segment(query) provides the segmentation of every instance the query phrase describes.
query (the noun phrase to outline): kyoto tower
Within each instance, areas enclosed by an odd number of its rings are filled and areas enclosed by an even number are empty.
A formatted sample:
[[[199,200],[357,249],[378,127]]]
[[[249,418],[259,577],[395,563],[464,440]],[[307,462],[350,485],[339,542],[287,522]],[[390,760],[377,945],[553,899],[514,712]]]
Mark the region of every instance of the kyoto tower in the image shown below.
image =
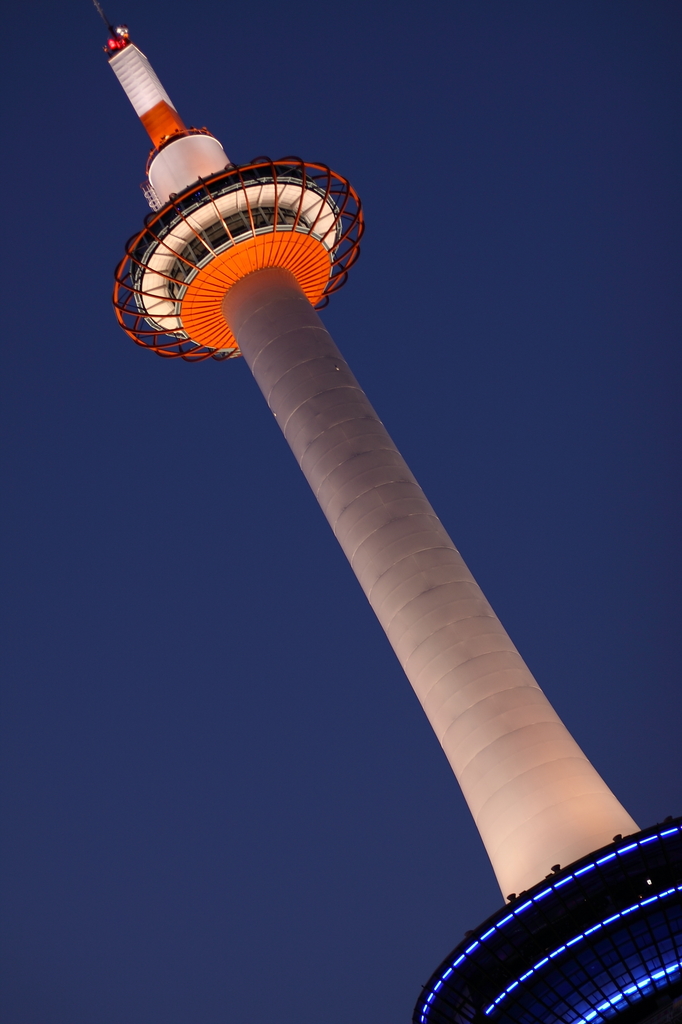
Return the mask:
[[[244,356],[435,731],[475,819],[506,903],[448,955],[423,989],[414,1012],[415,1024],[494,1022],[585,1024],[617,1017],[623,1024],[648,1019],[660,1024],[682,1014],[682,818],[671,819],[641,831],[562,724],[484,596],[316,312],[343,285],[358,254],[364,223],[359,198],[344,178],[323,165],[292,157],[233,166],[219,141],[206,128],[187,128],[144,54],[132,43],[127,28],[108,25],[107,59],[153,142],[143,188],[152,211],[129,242],[115,275],[114,305],[119,323],[135,342],[165,358],[224,360]]]

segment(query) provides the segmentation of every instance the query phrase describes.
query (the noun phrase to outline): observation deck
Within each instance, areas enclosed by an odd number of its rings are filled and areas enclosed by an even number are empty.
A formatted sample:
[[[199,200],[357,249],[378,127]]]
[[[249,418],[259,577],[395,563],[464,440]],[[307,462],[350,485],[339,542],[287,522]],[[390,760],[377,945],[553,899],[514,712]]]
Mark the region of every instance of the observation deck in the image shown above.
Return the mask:
[[[625,837],[563,869],[553,870],[543,882],[514,898],[462,941],[438,968],[425,987],[414,1011],[413,1024],[570,1024],[596,1024],[617,1017],[618,1024],[633,1024],[646,1018],[682,994],[682,817]]]
[[[128,241],[125,256],[116,270],[114,303],[119,323],[136,342],[164,356],[177,356],[192,361],[209,357],[224,359],[240,355],[238,345],[221,311],[221,303],[229,288],[249,272],[275,266],[291,271],[312,305],[321,309],[328,301],[328,296],[344,284],[349,269],[358,257],[363,221],[359,198],[346,180],[323,165],[290,158],[274,161],[263,157],[241,167],[233,167],[195,183],[146,218],[144,230]]]

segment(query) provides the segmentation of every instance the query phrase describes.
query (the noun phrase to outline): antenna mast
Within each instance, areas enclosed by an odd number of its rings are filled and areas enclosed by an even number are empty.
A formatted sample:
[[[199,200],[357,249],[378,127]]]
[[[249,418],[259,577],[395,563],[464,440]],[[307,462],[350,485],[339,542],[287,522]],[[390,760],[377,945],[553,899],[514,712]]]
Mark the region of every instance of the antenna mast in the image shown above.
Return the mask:
[[[111,34],[115,33],[112,25],[107,18],[100,3],[96,0],[93,0],[94,5],[98,13],[102,19]]]

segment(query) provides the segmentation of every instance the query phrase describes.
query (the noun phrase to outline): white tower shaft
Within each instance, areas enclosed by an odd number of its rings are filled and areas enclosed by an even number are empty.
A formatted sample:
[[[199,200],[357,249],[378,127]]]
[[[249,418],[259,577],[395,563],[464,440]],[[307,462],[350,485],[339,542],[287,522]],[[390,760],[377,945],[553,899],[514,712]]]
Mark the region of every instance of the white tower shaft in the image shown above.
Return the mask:
[[[462,559],[322,323],[289,271],[269,268],[250,274],[231,288],[223,303],[223,313],[255,378],[323,510],[418,697],[458,779],[487,850],[503,893],[520,893],[541,880],[556,863],[563,866],[611,841],[615,834],[629,834],[639,829],[574,741],[543,694]]]

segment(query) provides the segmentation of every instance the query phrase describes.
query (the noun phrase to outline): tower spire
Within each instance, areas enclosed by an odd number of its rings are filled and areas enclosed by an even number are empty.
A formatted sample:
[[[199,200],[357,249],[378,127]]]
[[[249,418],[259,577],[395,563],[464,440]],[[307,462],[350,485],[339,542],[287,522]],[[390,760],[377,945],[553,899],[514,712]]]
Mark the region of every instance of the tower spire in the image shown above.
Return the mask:
[[[173,135],[186,131],[186,127],[167,93],[144,53],[129,39],[127,26],[116,26],[107,46],[110,65],[156,148]]]
[[[160,81],[147,57],[131,40],[128,27],[122,23],[111,27],[97,0],[92,0],[110,32],[105,51],[110,65],[150,138],[154,147],[148,161],[147,174],[150,188],[144,187],[154,209],[160,208],[172,195],[178,193],[197,180],[223,170],[230,162],[220,142],[207,130],[187,127]]]

